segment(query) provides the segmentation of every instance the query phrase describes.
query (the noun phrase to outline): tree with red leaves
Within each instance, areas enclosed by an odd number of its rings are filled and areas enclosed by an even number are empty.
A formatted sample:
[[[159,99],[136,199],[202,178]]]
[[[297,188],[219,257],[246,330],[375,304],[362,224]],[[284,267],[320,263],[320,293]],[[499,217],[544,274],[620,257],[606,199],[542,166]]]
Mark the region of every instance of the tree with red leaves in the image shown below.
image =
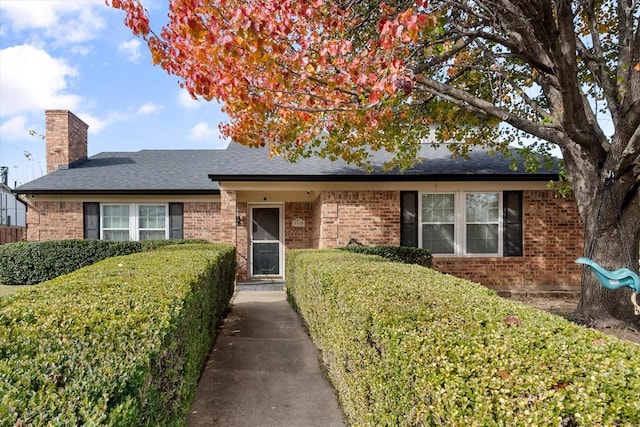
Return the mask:
[[[168,23],[159,33],[152,31],[146,12],[138,0],[106,0],[109,5],[126,11],[126,25],[147,41],[155,63],[179,78],[193,97],[220,101],[230,121],[221,127],[223,134],[242,144],[268,146],[271,153],[294,161],[300,156],[317,155],[365,164],[370,149],[394,152],[395,166],[408,167],[415,158],[419,144],[435,129],[436,140],[447,143],[454,155],[464,155],[478,145],[507,154],[517,145],[529,168],[541,167],[539,153],[548,154],[555,146],[561,151],[568,180],[585,226],[585,253],[607,268],[627,267],[637,272],[640,242],[640,16],[638,0],[505,0],[435,1],[287,0],[171,0]],[[628,290],[610,291],[601,288],[591,272],[582,274],[582,297],[575,316],[604,325],[616,325],[616,319],[636,323]]]

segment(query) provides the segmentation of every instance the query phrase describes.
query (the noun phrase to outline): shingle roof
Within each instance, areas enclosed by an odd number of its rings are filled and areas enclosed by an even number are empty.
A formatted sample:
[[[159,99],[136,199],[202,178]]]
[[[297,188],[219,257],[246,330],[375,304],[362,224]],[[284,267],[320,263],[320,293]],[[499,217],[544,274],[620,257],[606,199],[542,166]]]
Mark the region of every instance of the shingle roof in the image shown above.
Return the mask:
[[[215,158],[210,168],[209,177],[216,181],[286,181],[290,180],[333,181],[404,181],[469,180],[546,181],[557,178],[557,169],[552,171],[542,170],[536,173],[526,173],[520,159],[518,168],[515,172],[510,167],[512,160],[500,154],[490,155],[487,151],[477,150],[472,152],[469,159],[451,158],[451,152],[445,147],[435,148],[428,144],[422,146],[419,156],[420,160],[413,168],[403,171],[395,170],[387,171],[383,170],[383,164],[391,159],[391,154],[385,151],[380,151],[373,154],[373,173],[368,173],[363,169],[341,160],[331,161],[317,157],[304,158],[296,163],[291,163],[278,156],[269,160],[266,149],[251,148],[237,144],[230,144],[226,151]]]
[[[217,183],[210,180],[207,176],[215,157],[225,150],[143,150],[136,152],[104,152],[91,157],[66,169],[60,169],[16,188],[14,191],[19,193],[102,194],[215,194],[219,193],[219,187]]]
[[[380,152],[374,153],[374,171],[371,173],[341,160],[335,161],[314,157],[303,159],[296,163],[290,163],[279,157],[268,159],[267,149],[257,149],[231,143],[226,150],[144,150],[136,152],[107,152],[98,154],[67,169],[61,169],[18,187],[13,192],[39,194],[219,194],[218,181],[380,181],[492,180],[513,181],[543,181],[555,178],[558,171],[541,171],[534,174],[526,173],[521,166],[516,172],[510,169],[511,159],[506,159],[500,154],[493,156],[484,151],[474,151],[469,159],[452,159],[449,151],[445,148],[434,149],[429,145],[423,146],[420,155],[424,159],[405,172],[381,170],[383,163],[391,158],[390,153]]]

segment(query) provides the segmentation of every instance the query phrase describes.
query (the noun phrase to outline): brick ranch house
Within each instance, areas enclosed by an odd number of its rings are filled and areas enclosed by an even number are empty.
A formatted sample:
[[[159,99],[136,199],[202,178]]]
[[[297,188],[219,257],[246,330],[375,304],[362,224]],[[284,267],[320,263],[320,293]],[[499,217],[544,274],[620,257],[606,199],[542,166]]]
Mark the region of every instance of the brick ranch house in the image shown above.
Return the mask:
[[[34,241],[80,238],[132,240],[167,238],[203,239],[236,245],[239,265],[238,279],[283,278],[286,250],[301,248],[330,248],[346,245],[352,238],[365,245],[398,245],[427,247],[434,252],[434,269],[476,281],[495,289],[525,292],[579,289],[580,269],[573,261],[582,254],[582,227],[574,200],[561,198],[547,184],[558,174],[543,171],[533,174],[509,169],[510,160],[476,150],[469,160],[451,159],[448,150],[423,146],[421,162],[406,172],[384,171],[379,167],[387,153],[378,153],[373,174],[343,162],[312,158],[291,164],[280,158],[268,159],[264,149],[252,149],[233,143],[225,150],[146,150],[135,152],[105,152],[87,158],[87,125],[68,110],[50,110],[46,112],[47,174],[14,190],[28,203],[27,240]]]

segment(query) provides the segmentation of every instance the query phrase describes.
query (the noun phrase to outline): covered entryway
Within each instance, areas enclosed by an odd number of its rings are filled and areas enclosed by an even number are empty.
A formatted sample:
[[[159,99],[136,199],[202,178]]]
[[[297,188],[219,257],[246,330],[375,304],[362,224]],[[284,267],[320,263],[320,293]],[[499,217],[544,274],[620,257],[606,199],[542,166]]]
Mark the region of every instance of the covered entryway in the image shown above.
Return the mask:
[[[249,235],[250,249],[250,266],[249,273],[251,278],[271,278],[283,276],[283,232],[282,205],[264,205],[250,205],[250,225]]]

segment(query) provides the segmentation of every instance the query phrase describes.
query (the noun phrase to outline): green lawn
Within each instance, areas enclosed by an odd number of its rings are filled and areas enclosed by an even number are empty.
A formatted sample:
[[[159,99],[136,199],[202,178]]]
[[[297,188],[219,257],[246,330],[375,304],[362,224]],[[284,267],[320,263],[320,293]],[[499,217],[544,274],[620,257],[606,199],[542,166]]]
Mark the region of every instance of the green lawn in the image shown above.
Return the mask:
[[[6,285],[0,285],[0,296],[8,294],[14,292],[19,291],[17,290],[28,288],[34,286],[32,285],[14,285],[10,286]]]

